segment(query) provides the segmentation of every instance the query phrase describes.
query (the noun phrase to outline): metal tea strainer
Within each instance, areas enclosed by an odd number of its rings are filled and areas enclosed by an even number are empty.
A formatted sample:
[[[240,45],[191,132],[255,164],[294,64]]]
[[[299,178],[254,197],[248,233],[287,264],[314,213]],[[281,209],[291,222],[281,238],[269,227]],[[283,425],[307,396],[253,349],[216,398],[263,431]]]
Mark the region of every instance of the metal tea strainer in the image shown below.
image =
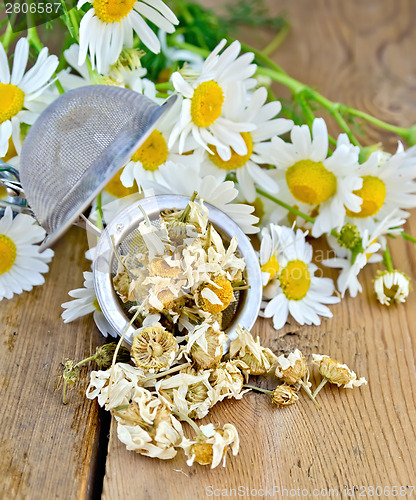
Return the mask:
[[[31,210],[48,235],[41,246],[40,251],[52,245],[89,206],[98,194],[139,148],[157,125],[157,121],[171,108],[177,96],[172,96],[161,107],[146,97],[128,89],[109,86],[87,86],[70,91],[59,97],[44,111],[31,128],[24,142],[20,160],[20,182]],[[117,215],[101,234],[97,246],[93,272],[95,290],[99,304],[107,320],[116,332],[121,335],[129,323],[130,317],[120,301],[113,287],[113,278],[117,270],[114,248],[123,256],[134,243],[143,215],[138,205],[152,218],[157,217],[162,209],[184,209],[189,199],[183,196],[155,196],[135,203]],[[208,205],[210,220],[226,242],[236,235],[238,242],[238,250],[246,262],[245,278],[249,286],[248,290],[236,292],[236,302],[230,304],[223,317],[225,321],[224,329],[233,338],[237,324],[250,329],[257,318],[262,294],[261,273],[255,253],[248,239],[235,222],[221,211]],[[3,182],[11,193],[21,196],[16,178],[17,173],[13,170]],[[126,340],[131,342],[132,326],[127,333]],[[114,247],[110,236],[114,236]]]
[[[174,103],[176,96],[172,97],[161,106],[144,96],[128,89],[102,85],[83,87],[67,92],[56,100],[44,111],[31,128],[24,142],[20,160],[20,179],[28,202],[37,220],[46,231],[48,236],[41,246],[41,251],[53,244],[91,203],[98,194],[147,138],[154,128],[158,120]]]
[[[135,253],[142,239],[139,230],[139,225],[144,219],[142,209],[153,223],[157,224],[160,212],[174,208],[180,210],[184,209],[189,202],[189,198],[181,195],[160,195],[146,198],[137,202],[120,212],[117,216],[105,229],[102,233],[95,251],[93,270],[95,292],[101,308],[107,320],[115,331],[121,334],[126,330],[125,338],[130,344],[136,328],[132,326],[128,327],[132,314],[127,312],[133,303],[123,304],[114,289],[113,279],[117,273],[118,263],[114,250],[121,256]],[[236,301],[231,303],[223,312],[222,327],[227,333],[231,341],[236,337],[235,328],[239,325],[251,330],[258,316],[262,294],[261,272],[256,254],[249,240],[237,224],[222,211],[208,204],[205,204],[209,210],[209,219],[221,236],[226,246],[234,235],[238,241],[238,253],[245,259],[246,265],[244,273],[244,278],[249,285],[249,289],[234,292]]]

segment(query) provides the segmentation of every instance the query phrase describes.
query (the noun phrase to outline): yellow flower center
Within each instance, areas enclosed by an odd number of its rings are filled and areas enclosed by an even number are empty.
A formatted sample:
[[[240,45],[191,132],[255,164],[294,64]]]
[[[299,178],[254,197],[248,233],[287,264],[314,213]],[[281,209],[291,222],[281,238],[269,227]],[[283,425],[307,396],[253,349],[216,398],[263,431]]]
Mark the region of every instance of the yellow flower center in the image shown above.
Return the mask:
[[[295,198],[303,203],[313,205],[317,205],[324,202],[336,193],[337,181],[335,175],[331,172],[327,170],[321,162],[315,162],[311,160],[301,160],[290,167],[286,172],[286,180],[289,188],[292,194]]]
[[[14,145],[12,138],[11,136],[8,143],[8,150],[6,154],[2,159],[5,163],[8,163],[10,159],[15,158],[13,157],[17,156],[17,152]]]
[[[231,148],[231,157],[228,161],[224,161],[219,155],[215,146],[211,145],[210,144],[210,148],[214,151],[214,154],[210,154],[209,157],[214,164],[220,168],[227,170],[234,170],[240,168],[245,165],[250,158],[252,154],[253,150],[253,142],[251,134],[247,132],[243,132],[241,135],[247,147],[247,154],[240,156]]]
[[[304,262],[300,260],[292,260],[283,268],[279,277],[281,288],[288,300],[300,300],[305,297],[309,289],[311,281],[308,265]]]
[[[131,159],[135,162],[141,162],[142,166],[145,170],[152,171],[157,170],[160,166],[166,162],[168,155],[168,149],[166,141],[164,137],[160,131],[154,130],[142,145],[133,155]]]
[[[383,181],[377,177],[368,175],[362,177],[363,181],[363,185],[361,189],[354,191],[354,194],[360,197],[363,201],[359,212],[353,212],[347,209],[346,212],[348,216],[352,217],[363,218],[370,217],[378,213],[384,203],[386,195],[386,187]]]
[[[6,235],[0,234],[0,275],[1,275],[9,271],[12,267],[16,259],[17,254],[16,247],[13,241],[8,237]]]
[[[101,312],[101,309],[97,298],[95,298],[93,302],[93,305],[96,310],[100,312]]]
[[[122,198],[133,194],[138,192],[137,184],[134,182],[133,186],[129,188],[126,187],[121,183],[120,178],[122,171],[119,171],[113,178],[106,186],[105,189],[108,193],[117,198]]]
[[[136,0],[93,0],[93,6],[95,10],[96,15],[102,22],[107,23],[112,23],[121,21],[124,18],[132,11]]]
[[[272,255],[268,261],[264,264],[261,267],[261,271],[266,272],[270,274],[269,282],[278,274],[280,266],[275,255]]]
[[[191,116],[195,125],[199,127],[207,127],[215,122],[221,114],[224,100],[224,95],[220,86],[215,81],[211,80],[201,83],[195,90],[191,102]]]
[[[12,84],[8,84],[0,83],[0,124],[10,119],[16,115],[22,110],[24,102],[24,92],[18,87]]]
[[[216,314],[226,309],[230,303],[234,298],[233,293],[233,289],[230,281],[224,276],[220,275],[212,281],[221,288],[218,288],[211,284],[209,284],[205,287],[214,292],[222,303],[222,305],[217,304],[213,304],[208,300],[202,297],[202,308],[203,310],[212,314]]]

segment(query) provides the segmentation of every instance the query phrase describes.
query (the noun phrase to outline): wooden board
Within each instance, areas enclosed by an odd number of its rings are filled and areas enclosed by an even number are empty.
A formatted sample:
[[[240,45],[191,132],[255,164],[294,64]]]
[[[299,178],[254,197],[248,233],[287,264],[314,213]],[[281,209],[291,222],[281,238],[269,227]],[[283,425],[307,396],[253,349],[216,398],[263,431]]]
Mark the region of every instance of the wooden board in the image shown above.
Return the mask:
[[[99,423],[97,405],[84,397],[87,379],[87,369],[83,370],[82,380],[75,390],[70,390],[67,405],[62,405],[62,390],[61,375],[65,358],[82,359],[95,351],[95,346],[101,341],[91,317],[64,326],[61,316],[61,303],[68,300],[67,291],[83,285],[82,270],[88,270],[88,263],[85,259],[86,238],[80,229],[74,228],[57,247],[46,284],[11,300],[0,302],[1,325],[0,330],[0,399],[1,403],[0,420],[0,498],[5,500],[26,498],[35,499],[76,499],[90,496],[93,483],[98,441]]]
[[[305,397],[295,406],[282,410],[273,409],[264,395],[250,394],[241,401],[228,401],[216,406],[206,420],[220,425],[230,421],[240,430],[241,452],[237,457],[229,457],[227,468],[212,470],[197,466],[188,469],[181,454],[176,460],[162,462],[127,452],[111,430],[103,488],[104,500],[204,498],[212,489],[282,487],[318,490],[332,488],[356,488],[355,496],[362,492],[361,486],[408,486],[416,483],[415,341],[416,293],[412,293],[406,305],[386,309],[377,304],[372,292],[373,266],[362,273],[363,294],[357,299],[347,299],[333,307],[334,319],[323,322],[321,327],[300,327],[293,323],[276,333],[268,321],[259,321],[255,329],[264,343],[277,352],[299,348],[307,355],[316,352],[326,353],[347,363],[369,381],[370,386],[350,391],[327,386],[321,394],[323,410],[319,412]],[[62,325],[60,304],[67,300],[67,290],[82,286],[82,271],[89,268],[83,257],[87,242],[79,229],[73,229],[57,247],[46,285],[9,301],[0,301],[0,400],[2,404],[0,415],[0,499],[89,498],[100,491],[101,471],[96,474],[99,419],[96,403],[84,399],[85,381],[69,393],[69,405],[62,406],[59,378],[65,357],[80,359],[92,353],[100,340],[91,318],[67,325]],[[285,42],[275,55],[275,60],[292,75],[315,87],[331,98],[357,107],[400,125],[416,123],[416,64],[414,56],[416,4],[410,0],[314,0],[267,0],[271,12],[286,11],[292,27]],[[416,283],[415,247],[398,239],[392,246],[393,259]],[[260,47],[265,46],[273,36],[266,30],[243,30],[242,38]],[[367,143],[383,141],[394,149],[393,137],[371,130]],[[416,218],[406,229],[416,236]],[[220,6],[220,0],[204,0],[205,5]],[[273,388],[274,381],[263,379],[262,386]]]

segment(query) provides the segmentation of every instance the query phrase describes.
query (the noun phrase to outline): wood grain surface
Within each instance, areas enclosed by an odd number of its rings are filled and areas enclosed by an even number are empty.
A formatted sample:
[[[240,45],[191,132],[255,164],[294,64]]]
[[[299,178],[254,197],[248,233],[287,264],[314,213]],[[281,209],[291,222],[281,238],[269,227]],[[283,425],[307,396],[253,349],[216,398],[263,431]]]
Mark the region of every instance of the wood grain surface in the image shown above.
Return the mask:
[[[287,489],[306,489],[320,499],[330,487],[339,490],[338,498],[348,498],[343,488],[349,488],[356,498],[368,486],[404,486],[408,495],[416,481],[415,340],[416,292],[411,293],[407,304],[385,308],[378,305],[372,291],[372,283],[377,267],[370,266],[360,275],[364,293],[355,299],[347,298],[332,308],[335,318],[323,321],[322,327],[300,327],[293,322],[277,333],[268,321],[259,320],[253,332],[277,353],[299,348],[309,357],[312,351],[327,354],[346,363],[369,382],[368,386],[352,390],[343,390],[327,385],[320,396],[323,409],[319,412],[305,397],[296,405],[282,410],[274,409],[265,395],[249,394],[241,401],[228,401],[217,405],[203,422],[236,424],[241,438],[241,451],[237,457],[229,456],[227,468],[211,470],[197,465],[187,468],[183,455],[166,462],[151,459],[126,451],[111,428],[105,471],[102,496],[105,500],[154,499],[204,499],[212,489],[283,487]],[[68,290],[82,285],[82,271],[89,267],[83,256],[86,243],[78,228],[71,230],[59,245],[45,286],[0,304],[1,327],[0,366],[1,435],[0,440],[0,498],[97,498],[101,487],[92,488],[96,474],[99,421],[96,403],[84,399],[85,381],[69,393],[69,405],[62,406],[59,379],[65,357],[80,359],[93,352],[100,340],[91,318],[63,326],[59,316]],[[416,60],[414,56],[416,3],[410,0],[267,0],[271,13],[285,12],[291,24],[290,34],[273,57],[289,74],[314,87],[330,98],[369,112],[380,118],[405,126],[416,123]],[[394,262],[416,282],[416,249],[402,240],[394,240],[391,250]],[[273,33],[264,30],[254,33],[247,28],[240,38],[262,48],[272,39]],[[383,141],[391,151],[395,149],[395,138],[370,128],[365,142],[369,144]],[[416,236],[416,215],[405,230]],[[205,5],[221,8],[221,0],[203,0]],[[274,388],[274,380],[262,379],[262,387]],[[287,95],[283,88],[276,86],[277,95]],[[289,494],[276,493],[274,498],[287,498]],[[315,386],[318,379],[313,371],[312,381]]]

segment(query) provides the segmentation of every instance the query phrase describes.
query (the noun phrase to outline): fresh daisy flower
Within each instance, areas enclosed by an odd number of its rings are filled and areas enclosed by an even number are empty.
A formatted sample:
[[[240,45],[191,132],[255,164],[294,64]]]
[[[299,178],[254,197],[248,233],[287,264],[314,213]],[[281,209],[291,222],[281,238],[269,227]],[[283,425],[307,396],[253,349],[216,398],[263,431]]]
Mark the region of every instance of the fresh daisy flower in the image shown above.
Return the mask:
[[[168,162],[178,164],[186,167],[199,166],[200,162],[200,154],[198,151],[194,153],[184,155],[180,154],[176,143],[168,149],[168,141],[170,133],[175,123],[176,117],[180,110],[181,105],[180,101],[176,101],[170,110],[162,117],[157,126],[146,140],[134,154],[131,159],[124,168],[120,178],[123,185],[128,188],[132,187],[136,181],[137,186],[141,187],[145,181],[155,181],[157,176],[157,171]],[[191,138],[187,139],[184,149],[187,153],[191,152],[197,145]]]
[[[332,229],[342,227],[345,215],[345,208],[358,211],[361,205],[361,198],[353,192],[362,187],[362,181],[357,173],[358,161],[358,148],[351,147],[342,134],[338,140],[337,146],[332,156],[328,157],[328,134],[326,124],[322,118],[316,118],[313,123],[312,130],[312,137],[308,125],[294,126],[290,134],[292,143],[288,143],[276,136],[272,140],[273,147],[271,157],[272,162],[280,169],[284,171],[284,180],[283,173],[277,172],[278,180],[286,185],[287,202],[292,205],[297,205],[300,210],[309,214],[318,212],[312,231],[312,236],[317,237]]]
[[[342,269],[337,280],[337,287],[343,298],[348,289],[350,296],[354,298],[357,294],[362,292],[362,287],[357,277],[360,272],[367,263],[374,263],[382,261],[382,256],[377,253],[383,246],[379,242],[383,235],[389,232],[391,228],[397,228],[401,226],[405,223],[404,219],[397,218],[397,211],[395,211],[381,221],[371,234],[366,228],[361,234],[358,231],[358,238],[347,248],[340,245],[339,242],[346,244],[339,237],[337,242],[332,236],[328,236],[328,242],[337,255],[337,257],[323,260],[322,264],[328,267]]]
[[[37,225],[34,218],[25,214],[18,214],[13,220],[13,214],[11,208],[7,207],[2,218],[0,218],[0,302],[3,298],[11,299],[13,295],[32,290],[33,286],[38,286],[43,284],[45,280],[42,274],[47,273],[49,269],[47,264],[51,261],[54,254],[49,248],[42,253],[38,253],[38,245],[46,236],[45,230]]]
[[[411,148],[406,152],[400,143],[397,152],[387,159],[379,152],[372,153],[367,161],[359,166],[358,174],[362,180],[362,187],[353,193],[363,200],[359,210],[346,210],[347,217],[346,221],[355,224],[362,231],[367,228],[370,232],[377,226],[377,222],[384,219],[396,209],[396,216],[408,217],[409,213],[400,209],[409,209],[416,206],[416,183],[414,179],[416,175],[416,148]]]
[[[198,191],[198,196],[206,202],[220,209],[236,222],[246,234],[250,234],[257,233],[259,229],[253,225],[258,222],[258,218],[252,214],[254,207],[239,203],[231,203],[239,194],[232,181],[223,182],[211,175],[202,177],[195,168],[168,162],[159,168],[156,177],[156,182],[150,182],[148,181],[143,184],[144,189],[149,189],[155,194],[180,194],[186,196],[192,196],[194,191]]]
[[[204,60],[200,55],[185,49],[180,49],[172,46],[168,46],[167,41],[167,35],[165,31],[159,29],[158,36],[161,46],[161,53],[165,56],[166,60],[165,66],[169,68],[176,66],[178,62],[184,62],[188,64],[190,68],[197,71],[201,71],[203,66]],[[185,37],[182,35],[175,35],[175,40],[179,43],[185,42]]]
[[[312,263],[312,246],[306,242],[304,232],[298,229],[296,233],[288,228],[281,227],[281,238],[284,250],[281,259],[281,268],[277,278],[277,285],[275,295],[267,304],[263,304],[264,310],[263,317],[273,317],[274,328],[278,330],[283,327],[287,320],[289,313],[300,325],[307,324],[321,325],[320,316],[331,318],[333,314],[325,304],[334,304],[340,301],[339,297],[332,296],[334,291],[334,284],[330,278],[321,278],[314,276],[318,266]]]
[[[6,52],[0,43],[0,93],[1,97],[0,104],[0,157],[4,157],[9,149],[9,139],[13,136],[13,142],[18,154],[21,150],[20,129],[21,122],[32,125],[40,114],[39,103],[39,96],[43,93],[58,65],[58,59],[55,55],[48,56],[48,49],[43,47],[34,66],[25,73],[29,54],[29,44],[26,38],[21,38],[16,45],[13,61],[13,69],[11,75]]]
[[[378,301],[383,305],[389,306],[392,303],[397,302],[404,303],[409,295],[410,287],[410,279],[403,273],[394,269],[394,271],[379,272],[374,282],[374,288]]]
[[[270,139],[275,136],[288,132],[293,126],[293,121],[274,117],[281,111],[281,104],[277,100],[266,104],[267,96],[267,88],[261,87],[254,92],[247,107],[230,110],[228,117],[235,122],[246,123],[255,123],[256,129],[251,132],[242,132],[241,135],[246,145],[247,151],[246,155],[239,155],[232,148],[230,160],[225,161],[217,148],[212,146],[213,154],[207,153],[201,168],[205,174],[212,174],[224,180],[228,173],[235,171],[240,191],[248,202],[253,202],[256,197],[256,185],[269,192],[276,193],[279,187],[269,174],[269,170],[263,169],[259,165],[268,163],[267,159],[270,155],[271,144]]]
[[[104,76],[89,72],[86,63],[78,65],[79,53],[79,44],[72,44],[70,48],[64,51],[64,56],[67,62],[79,75],[68,72],[70,68],[63,70],[58,74],[58,78],[63,87],[66,91],[88,85],[101,84],[111,85],[129,88],[153,100],[157,101],[155,84],[145,77],[147,70],[141,66],[140,59],[140,52],[134,49],[128,50],[123,50],[118,62],[110,67],[108,73]]]
[[[68,323],[88,314],[93,313],[94,322],[104,337],[110,336],[117,337],[117,333],[112,328],[107,321],[99,306],[94,290],[93,273],[88,271],[83,273],[85,281],[84,282],[84,288],[74,289],[67,293],[75,299],[62,304],[62,306],[65,310],[61,315],[64,320],[64,323]]]
[[[171,78],[175,90],[183,97],[181,114],[172,131],[169,141],[169,148],[179,139],[179,152],[183,153],[185,141],[188,135],[192,134],[197,143],[209,152],[213,153],[209,146],[215,146],[222,160],[229,160],[231,156],[231,148],[239,155],[247,155],[247,145],[242,136],[241,132],[252,132],[255,128],[255,124],[236,121],[228,117],[232,112],[245,106],[247,89],[251,82],[250,78],[256,70],[256,64],[250,64],[254,56],[251,52],[239,56],[241,47],[239,42],[235,41],[219,56],[219,52],[224,48],[226,41],[222,40],[205,61],[200,74],[193,72],[192,76],[188,76],[182,72],[174,72]]]
[[[99,73],[106,73],[110,65],[115,63],[119,57],[123,47],[129,48],[133,46],[133,36],[135,31],[142,43],[155,53],[160,53],[160,43],[158,38],[151,28],[147,25],[143,18],[147,19],[160,28],[169,33],[175,32],[174,25],[178,24],[178,20],[174,14],[165,4],[162,0],[146,0],[142,1],[128,0],[121,2],[117,0],[94,0],[90,2],[86,0],[78,0],[78,10],[86,3],[92,3],[92,8],[82,17],[79,34],[80,42],[79,65],[83,64],[89,52],[92,68],[96,68]]]
[[[259,253],[259,258],[262,274],[263,286],[267,286],[272,280],[277,277],[280,270],[279,260],[281,256],[281,245],[280,241],[282,233],[282,230],[280,226],[273,224],[269,224],[269,226],[265,227],[261,230],[261,243]]]

